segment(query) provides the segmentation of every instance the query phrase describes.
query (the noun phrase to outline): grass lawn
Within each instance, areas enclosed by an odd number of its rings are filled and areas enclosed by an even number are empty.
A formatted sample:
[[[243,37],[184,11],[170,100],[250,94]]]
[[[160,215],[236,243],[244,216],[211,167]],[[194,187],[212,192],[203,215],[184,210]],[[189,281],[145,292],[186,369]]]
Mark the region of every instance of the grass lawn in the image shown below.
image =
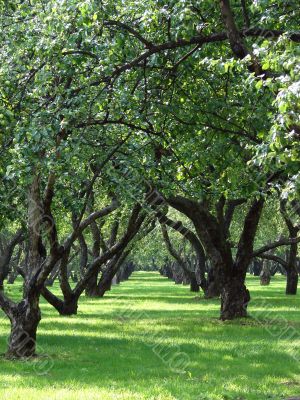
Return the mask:
[[[7,400],[59,400],[63,399],[112,400],[222,400],[253,400],[282,399],[300,396],[300,354],[300,341],[299,296],[289,297],[284,295],[284,278],[276,276],[268,287],[260,287],[258,278],[248,277],[248,286],[253,297],[249,308],[250,318],[238,321],[224,323],[218,320],[219,310],[219,301],[200,298],[189,292],[189,287],[176,285],[155,273],[137,272],[129,280],[116,287],[103,299],[88,299],[82,296],[77,317],[60,317],[51,306],[42,301],[42,319],[38,333],[39,352],[42,357],[30,362],[12,362],[0,357],[0,400]],[[6,320],[0,319],[0,354],[5,351],[9,325]],[[7,287],[16,297],[21,286]]]

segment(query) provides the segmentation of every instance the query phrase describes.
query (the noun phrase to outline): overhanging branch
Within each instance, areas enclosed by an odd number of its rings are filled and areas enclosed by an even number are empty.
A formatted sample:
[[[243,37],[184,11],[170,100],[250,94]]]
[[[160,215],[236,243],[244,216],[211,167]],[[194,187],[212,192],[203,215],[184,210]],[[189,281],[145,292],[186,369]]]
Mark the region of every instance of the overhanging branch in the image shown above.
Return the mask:
[[[300,237],[295,237],[297,238],[284,238],[276,241],[268,245],[266,245],[256,250],[252,253],[252,257],[256,257],[259,256],[264,253],[268,252],[268,251],[282,246],[294,244],[300,242]]]

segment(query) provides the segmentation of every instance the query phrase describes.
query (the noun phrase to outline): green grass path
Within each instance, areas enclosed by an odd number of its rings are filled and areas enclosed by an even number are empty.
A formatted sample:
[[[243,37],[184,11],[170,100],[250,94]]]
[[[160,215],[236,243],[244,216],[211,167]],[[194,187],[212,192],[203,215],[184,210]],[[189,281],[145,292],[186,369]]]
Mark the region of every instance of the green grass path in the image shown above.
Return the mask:
[[[81,297],[78,316],[60,317],[46,302],[42,302],[43,318],[38,331],[39,352],[43,357],[31,362],[12,362],[0,357],[0,400],[7,400],[113,400],[264,400],[271,399],[278,400],[300,395],[300,352],[300,341],[299,296],[287,298],[284,294],[284,278],[275,276],[269,287],[260,287],[257,278],[249,277],[248,284],[252,298],[249,310],[251,317],[246,320],[222,323],[218,320],[219,310],[219,301],[196,298],[186,286],[177,285],[155,273],[137,272],[129,281],[117,286],[103,299],[89,299]],[[5,351],[9,326],[6,320],[0,319],[0,353]],[[9,291],[18,297],[20,286],[9,287]]]

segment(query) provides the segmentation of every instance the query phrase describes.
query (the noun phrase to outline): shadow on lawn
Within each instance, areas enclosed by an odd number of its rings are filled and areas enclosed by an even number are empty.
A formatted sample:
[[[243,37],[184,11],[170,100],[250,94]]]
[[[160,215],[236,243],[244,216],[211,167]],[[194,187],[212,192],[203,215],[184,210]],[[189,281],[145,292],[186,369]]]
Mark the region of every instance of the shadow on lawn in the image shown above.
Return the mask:
[[[42,304],[42,313],[45,318],[50,317],[56,318],[55,323],[60,324],[66,318],[74,320],[78,318],[83,318],[83,325],[88,318],[110,319],[112,318],[116,320],[124,315],[131,315],[134,320],[141,318],[160,322],[172,320],[171,322],[176,324],[178,317],[181,321],[186,318],[197,319],[199,323],[203,320],[208,321],[216,321],[219,317],[220,299],[208,300],[202,298],[195,300],[195,296],[191,297],[169,296],[137,296],[133,298],[129,294],[115,297],[109,296],[102,299],[91,299],[83,298],[79,303],[79,310],[77,316],[63,317],[54,311],[50,305],[46,304]],[[250,317],[244,320],[243,325],[259,325],[259,320],[272,320],[281,317],[293,325],[300,325],[298,306],[299,299],[291,299],[286,297],[269,299],[265,298],[253,297],[249,305],[248,310]],[[99,307],[98,313],[85,311],[86,307],[95,307]],[[234,320],[226,324],[237,324]],[[51,322],[48,323],[49,329],[51,329]],[[172,310],[169,305],[175,306]],[[111,310],[106,308],[111,305]],[[158,303],[160,303],[160,309],[158,309]],[[176,304],[180,307],[176,310]],[[44,318],[43,324],[47,323]]]
[[[241,344],[237,343],[234,337],[227,336],[224,342],[225,346],[221,349],[219,340],[223,339],[217,335],[214,339],[206,337],[200,338],[198,345],[184,342],[180,346],[180,350],[190,356],[190,363],[185,374],[176,374],[152,351],[156,341],[137,332],[129,338],[112,338],[77,335],[73,338],[56,335],[49,336],[42,333],[38,337],[41,346],[49,350],[54,361],[54,368],[45,376],[36,377],[29,374],[29,365],[0,360],[0,381],[4,382],[14,377],[17,383],[21,380],[21,386],[48,388],[54,385],[57,388],[69,386],[81,388],[86,387],[100,388],[112,387],[116,390],[125,388],[137,392],[143,393],[155,384],[165,385],[164,381],[168,380],[167,388],[171,395],[178,399],[178,382],[182,388],[202,385],[202,391],[206,384],[214,383],[214,379],[219,379],[218,385],[223,382],[224,391],[227,395],[236,396],[242,393],[246,386],[257,391],[260,395],[259,399],[263,399],[263,380],[275,375],[282,376],[284,381],[297,383],[294,379],[294,375],[299,372],[299,367],[293,359],[284,352],[271,347],[274,343],[270,340],[269,347],[261,348],[254,352],[258,343],[250,340]],[[279,370],[277,363],[274,369],[269,362],[273,360],[281,360]],[[226,383],[231,385],[236,388],[226,389]],[[67,325],[61,328],[67,329],[71,325]],[[193,400],[199,399],[191,396]],[[237,397],[228,397],[234,399]]]
[[[44,351],[53,358],[54,367],[46,376],[35,376],[27,363],[14,363],[0,359],[0,380],[2,384],[43,389],[58,388],[104,388],[112,392],[125,389],[141,395],[154,391],[156,387],[162,388],[175,398],[194,400],[210,400],[210,396],[200,393],[212,393],[216,390],[227,399],[248,399],[247,393],[255,393],[255,398],[262,400],[269,399],[278,400],[283,397],[266,392],[265,386],[275,377],[282,380],[282,392],[296,395],[300,390],[295,376],[300,373],[299,365],[286,350],[290,344],[288,340],[274,338],[253,318],[225,323],[218,321],[220,300],[195,300],[196,294],[189,292],[189,287],[176,285],[166,279],[152,274],[143,273],[116,287],[103,299],[80,298],[79,315],[71,317],[60,317],[49,305],[42,301],[43,319],[39,328],[38,343]],[[249,308],[250,314],[261,312],[261,300],[269,301],[268,318],[283,313],[286,319],[298,321],[298,297],[286,297],[283,292],[283,286],[263,288],[255,286],[256,282],[252,277],[249,282],[252,299]],[[176,374],[160,358],[153,349],[162,341],[170,351],[180,345],[180,350],[188,355],[190,363],[185,374]],[[1,352],[4,351],[6,337],[3,332],[0,336]],[[137,310],[132,316],[126,310]],[[281,327],[275,325],[275,331]]]

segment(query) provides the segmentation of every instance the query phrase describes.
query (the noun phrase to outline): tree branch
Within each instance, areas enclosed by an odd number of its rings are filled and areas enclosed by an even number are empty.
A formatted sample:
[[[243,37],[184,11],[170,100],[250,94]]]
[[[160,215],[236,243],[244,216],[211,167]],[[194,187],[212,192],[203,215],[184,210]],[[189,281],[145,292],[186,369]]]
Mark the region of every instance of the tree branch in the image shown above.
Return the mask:
[[[126,24],[121,22],[122,21],[118,21],[106,20],[108,21],[104,21],[103,25],[108,27],[113,26],[115,26],[125,30],[129,32],[130,33],[148,48],[154,47],[153,46],[153,44],[142,36],[139,32],[130,26]]]
[[[280,264],[285,268],[289,267],[288,266],[288,263],[283,259],[282,258],[272,254],[264,253],[257,256],[260,258],[270,260],[276,262]]]
[[[299,243],[300,241],[300,237],[295,237],[297,238],[286,238],[280,239],[270,244],[263,246],[252,253],[252,257],[256,257],[261,255],[261,254],[265,253],[270,250],[274,249],[281,246],[291,245],[292,244]]]
[[[250,21],[247,8],[246,0],[241,0],[241,3],[243,15],[245,26],[247,28],[251,27],[250,26]]]
[[[245,218],[243,230],[239,241],[238,246],[236,258],[236,265],[242,270],[246,269],[252,257],[253,247],[255,237],[258,225],[262,211],[264,203],[264,198],[262,197],[257,200],[255,199],[251,205]]]

